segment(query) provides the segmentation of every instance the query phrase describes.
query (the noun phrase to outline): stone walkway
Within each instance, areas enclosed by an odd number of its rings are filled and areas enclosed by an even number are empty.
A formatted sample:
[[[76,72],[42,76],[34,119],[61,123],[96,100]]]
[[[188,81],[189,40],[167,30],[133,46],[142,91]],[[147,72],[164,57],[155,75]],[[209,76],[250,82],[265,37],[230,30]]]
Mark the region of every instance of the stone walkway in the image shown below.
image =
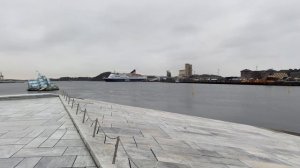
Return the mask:
[[[90,126],[93,120],[98,118],[102,129],[111,137],[120,136],[127,152],[132,158],[135,163],[141,168],[236,168],[300,168],[300,137],[272,131],[251,126],[185,115],[141,108],[126,106],[104,102],[91,100],[83,100],[77,99],[81,106],[86,108],[90,117],[85,124],[82,124],[83,113],[75,114],[76,108],[71,109],[69,105],[64,101],[67,108],[75,122],[90,144],[91,150],[95,150],[96,158],[103,167],[122,168],[129,168],[129,163],[128,158],[120,146],[118,152],[116,165],[111,164],[114,148],[115,140],[109,140],[105,145],[103,142],[104,137],[100,130],[95,139],[91,138],[93,127]]]
[[[17,96],[7,100],[2,97],[0,103],[0,168],[21,167],[36,167],[86,167],[95,168],[96,166],[88,150],[90,149],[96,163],[104,168],[129,168],[129,164],[134,168],[265,168],[300,168],[300,137],[272,131],[250,126],[173,113],[121,105],[98,101],[77,99],[83,109],[87,109],[88,113],[86,120],[82,123],[83,112],[81,110],[76,116],[76,105],[72,110],[69,104],[63,100],[66,110],[58,97],[33,99],[16,100]],[[102,131],[113,138],[119,136],[123,145],[119,144],[116,164],[112,164],[116,140],[107,138],[104,144],[105,137]],[[97,117],[101,126],[101,131],[93,137],[93,121]],[[87,149],[83,142],[87,143]],[[131,161],[127,160],[130,155]],[[81,135],[77,133],[77,128]]]
[[[95,167],[95,164],[85,146],[58,97],[54,98],[48,98],[32,99],[18,100],[0,101],[0,168],[31,168],[76,167]]]

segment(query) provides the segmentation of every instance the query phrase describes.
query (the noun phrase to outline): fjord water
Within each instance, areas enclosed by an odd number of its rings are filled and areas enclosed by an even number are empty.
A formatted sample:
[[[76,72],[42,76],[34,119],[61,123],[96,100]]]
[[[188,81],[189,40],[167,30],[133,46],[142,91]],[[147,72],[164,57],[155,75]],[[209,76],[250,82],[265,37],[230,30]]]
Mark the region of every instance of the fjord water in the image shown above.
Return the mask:
[[[81,98],[86,98],[128,105],[154,109],[184,114],[240,123],[252,125],[267,128],[296,132],[300,133],[300,87],[270,86],[224,85],[190,84],[160,83],[117,83],[95,82],[56,82],[60,88],[67,91],[73,96]],[[26,83],[0,84],[0,94],[15,94],[26,93]]]

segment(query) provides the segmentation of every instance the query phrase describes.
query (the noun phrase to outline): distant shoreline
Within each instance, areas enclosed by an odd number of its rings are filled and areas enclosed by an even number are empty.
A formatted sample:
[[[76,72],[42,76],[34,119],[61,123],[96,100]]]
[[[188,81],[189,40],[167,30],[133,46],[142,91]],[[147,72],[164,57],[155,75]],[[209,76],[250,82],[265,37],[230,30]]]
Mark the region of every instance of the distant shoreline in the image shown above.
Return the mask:
[[[255,83],[237,82],[230,82],[212,81],[202,81],[196,82],[192,81],[178,82],[172,82],[160,81],[152,82],[147,81],[143,82],[138,82],[141,83],[165,83],[182,84],[209,84],[218,85],[216,84],[223,85],[248,85],[265,86],[300,86],[300,82],[281,82],[263,83]],[[74,82],[79,81],[96,82],[104,82],[106,81],[102,81],[84,80],[60,80],[57,82]],[[137,83],[135,82],[116,82],[119,83]],[[110,83],[109,81],[108,83]]]
[[[27,81],[25,80],[12,80],[8,79],[6,80],[2,80],[1,79],[0,84],[3,83],[24,83]]]
[[[203,84],[212,84],[216,85],[214,84],[227,85],[249,85],[266,86],[300,86],[300,82],[280,82],[264,83],[256,83],[252,82],[254,83],[246,82],[230,82],[214,81],[202,81],[200,82],[177,82],[180,83],[186,83]]]
[[[181,84],[185,83],[186,84],[201,84],[224,85],[246,85],[265,86],[300,86],[300,82],[277,82],[263,83],[259,83],[251,82],[253,83],[248,82],[232,81],[233,82],[215,81],[189,81],[171,82],[163,81],[151,82],[147,81],[144,83],[168,83]],[[79,81],[98,82],[104,82],[106,81],[100,80],[96,81],[96,80],[59,80],[55,80],[51,79],[54,81],[59,82],[74,82]],[[3,83],[24,83],[28,80],[2,80],[1,82],[0,80],[0,84]],[[127,82],[122,82],[125,83],[129,83]],[[121,81],[120,83],[122,83]]]

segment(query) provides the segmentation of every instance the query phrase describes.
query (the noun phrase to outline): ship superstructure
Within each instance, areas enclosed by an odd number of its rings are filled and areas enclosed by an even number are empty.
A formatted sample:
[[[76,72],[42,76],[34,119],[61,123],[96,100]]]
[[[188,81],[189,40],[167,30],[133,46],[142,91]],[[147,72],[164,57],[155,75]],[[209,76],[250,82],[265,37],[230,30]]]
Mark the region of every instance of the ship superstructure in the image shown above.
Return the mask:
[[[147,81],[147,77],[140,74],[138,74],[137,75],[136,70],[131,71],[133,72],[127,73],[112,73],[106,78],[105,79],[106,82],[142,82]]]

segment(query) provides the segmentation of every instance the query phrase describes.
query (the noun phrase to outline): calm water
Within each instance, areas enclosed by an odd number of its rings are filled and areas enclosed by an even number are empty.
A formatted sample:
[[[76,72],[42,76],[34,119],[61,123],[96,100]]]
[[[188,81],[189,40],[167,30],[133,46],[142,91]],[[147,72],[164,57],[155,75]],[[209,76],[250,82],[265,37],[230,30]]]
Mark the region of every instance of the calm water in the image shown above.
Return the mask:
[[[121,104],[148,108],[173,112],[204,117],[252,125],[269,128],[300,132],[300,87],[257,86],[221,85],[183,84],[157,83],[117,83],[95,82],[57,82],[61,89],[68,91],[73,96],[94,99],[117,103]],[[0,94],[7,94],[26,93],[26,83],[18,84],[0,84]]]

